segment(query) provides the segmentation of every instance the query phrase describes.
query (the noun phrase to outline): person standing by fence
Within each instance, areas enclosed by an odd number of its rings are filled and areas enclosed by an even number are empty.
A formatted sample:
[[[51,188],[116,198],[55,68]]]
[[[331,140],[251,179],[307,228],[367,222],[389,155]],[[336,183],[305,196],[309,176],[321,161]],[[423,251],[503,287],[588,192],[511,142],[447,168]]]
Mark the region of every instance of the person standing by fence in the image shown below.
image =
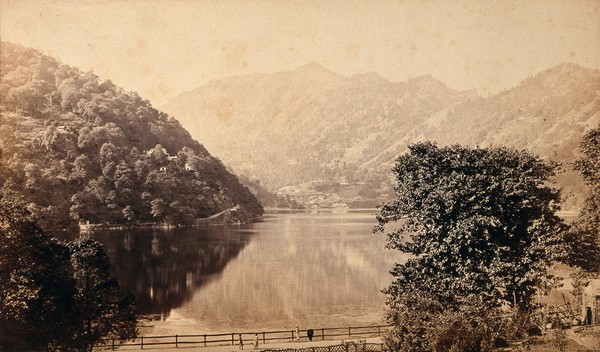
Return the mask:
[[[242,350],[243,350],[243,339],[241,334],[239,334],[239,349]]]
[[[258,349],[259,341],[258,333],[255,333],[254,338],[254,344],[253,348],[256,349]]]
[[[295,336],[294,337],[296,342],[300,342],[300,335],[299,326],[296,326],[295,332]]]

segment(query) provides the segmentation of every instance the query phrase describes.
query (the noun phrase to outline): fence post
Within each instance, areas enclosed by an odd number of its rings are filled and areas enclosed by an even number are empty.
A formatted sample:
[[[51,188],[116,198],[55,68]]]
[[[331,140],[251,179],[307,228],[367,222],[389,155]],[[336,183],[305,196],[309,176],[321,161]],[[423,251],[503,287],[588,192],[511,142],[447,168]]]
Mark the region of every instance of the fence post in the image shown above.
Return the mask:
[[[143,351],[143,336],[141,336],[141,348]]]
[[[231,342],[232,340],[232,345],[235,345],[235,340],[234,342],[235,337],[233,336],[236,334],[232,333],[232,338]]]
[[[320,329],[322,330],[322,340],[324,340],[324,328]]]
[[[291,342],[294,342],[294,330],[291,330],[291,334],[292,338],[291,337]]]
[[[175,343],[177,349],[178,347],[178,336],[176,333],[175,338]]]
[[[204,335],[204,347],[208,346],[207,345],[207,337],[205,333]]]
[[[351,327],[348,327],[348,337],[351,338]]]
[[[378,329],[378,335],[381,336],[381,329],[380,331],[381,326],[378,325],[377,327]]]
[[[115,341],[113,337],[112,339],[112,349],[114,352],[115,348]]]
[[[263,344],[265,344],[266,343],[265,332],[262,333],[263,337]]]

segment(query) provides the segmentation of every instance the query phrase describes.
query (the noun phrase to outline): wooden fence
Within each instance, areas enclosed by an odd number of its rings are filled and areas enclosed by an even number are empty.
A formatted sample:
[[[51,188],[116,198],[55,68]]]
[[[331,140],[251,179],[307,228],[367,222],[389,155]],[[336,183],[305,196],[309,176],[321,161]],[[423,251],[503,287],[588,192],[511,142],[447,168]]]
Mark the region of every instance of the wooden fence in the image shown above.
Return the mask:
[[[573,324],[574,320],[579,317],[579,311],[568,302],[562,305],[552,306],[546,306],[546,308],[535,313],[530,315],[529,319],[529,323],[541,327],[545,327],[548,323],[557,324],[554,326],[563,325],[569,325]]]
[[[550,320],[558,321],[562,321],[570,323],[579,316],[577,309],[571,306],[571,304],[567,302],[565,304],[557,306],[548,306],[547,315]]]
[[[295,329],[292,330],[282,330],[255,332],[236,332],[216,334],[194,334],[162,336],[141,336],[134,340],[129,342],[121,343],[113,339],[105,345],[95,346],[97,348],[114,350],[120,347],[128,347],[137,346],[141,349],[152,346],[175,347],[205,347],[223,345],[239,345],[240,334],[245,346],[251,346],[255,338],[255,334],[258,334],[259,343],[264,344],[278,342],[285,342],[296,341],[296,334]],[[369,326],[345,327],[337,327],[310,329],[299,329],[299,341],[304,342],[309,341],[308,332],[312,330],[312,341],[319,341],[337,339],[344,339],[373,337],[380,336],[391,328],[391,325],[373,325]]]

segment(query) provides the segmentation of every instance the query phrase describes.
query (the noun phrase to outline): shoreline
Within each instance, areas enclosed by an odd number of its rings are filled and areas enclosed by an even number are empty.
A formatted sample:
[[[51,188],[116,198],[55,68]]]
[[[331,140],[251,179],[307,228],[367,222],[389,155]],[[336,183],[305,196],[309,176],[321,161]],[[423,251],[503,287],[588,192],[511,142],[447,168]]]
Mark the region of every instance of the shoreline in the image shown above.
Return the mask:
[[[245,219],[244,213],[240,214],[243,216],[237,216],[238,212],[241,208],[239,205],[233,207],[204,218],[195,219],[193,224],[185,224],[187,225],[154,222],[150,222],[126,224],[99,224],[83,223],[81,222],[78,224],[79,228],[79,233],[90,233],[96,231],[113,230],[146,229],[150,228],[155,229],[169,229],[195,227],[217,225],[239,225],[259,220],[263,215]]]

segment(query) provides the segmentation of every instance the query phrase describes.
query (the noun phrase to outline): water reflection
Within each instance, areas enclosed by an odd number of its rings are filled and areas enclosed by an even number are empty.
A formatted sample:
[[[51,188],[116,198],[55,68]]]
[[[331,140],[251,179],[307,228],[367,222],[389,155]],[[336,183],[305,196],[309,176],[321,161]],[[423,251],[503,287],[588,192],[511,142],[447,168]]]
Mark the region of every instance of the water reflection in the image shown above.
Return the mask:
[[[381,323],[385,304],[381,290],[391,282],[389,271],[397,258],[397,253],[384,250],[385,238],[370,233],[375,219],[369,214],[288,214],[268,216],[263,223],[253,225],[257,234],[239,256],[228,265],[219,279],[209,283],[195,293],[191,301],[183,306],[178,312],[187,322],[192,319],[202,322],[209,322],[209,328],[221,331],[234,328],[247,329],[263,329],[302,326],[342,326]]]
[[[230,261],[238,255],[250,239],[249,235],[243,235],[233,227],[208,227],[191,229],[159,230],[108,231],[94,233],[93,237],[103,243],[110,258],[113,273],[119,280],[122,287],[135,295],[139,313],[163,320],[169,316],[171,310],[181,306],[191,299],[195,290],[205,285],[219,275]]]
[[[296,213],[267,215],[261,222],[240,226],[220,226],[186,229],[164,230],[109,231],[95,233],[93,237],[103,243],[111,259],[113,274],[118,277],[122,287],[135,294],[140,313],[145,314],[145,334],[172,335],[176,334],[281,328],[343,326],[381,323],[385,306],[382,291],[391,281],[389,272],[396,260],[401,261],[397,252],[384,250],[385,236],[370,234],[375,221],[372,213],[349,213]]]

